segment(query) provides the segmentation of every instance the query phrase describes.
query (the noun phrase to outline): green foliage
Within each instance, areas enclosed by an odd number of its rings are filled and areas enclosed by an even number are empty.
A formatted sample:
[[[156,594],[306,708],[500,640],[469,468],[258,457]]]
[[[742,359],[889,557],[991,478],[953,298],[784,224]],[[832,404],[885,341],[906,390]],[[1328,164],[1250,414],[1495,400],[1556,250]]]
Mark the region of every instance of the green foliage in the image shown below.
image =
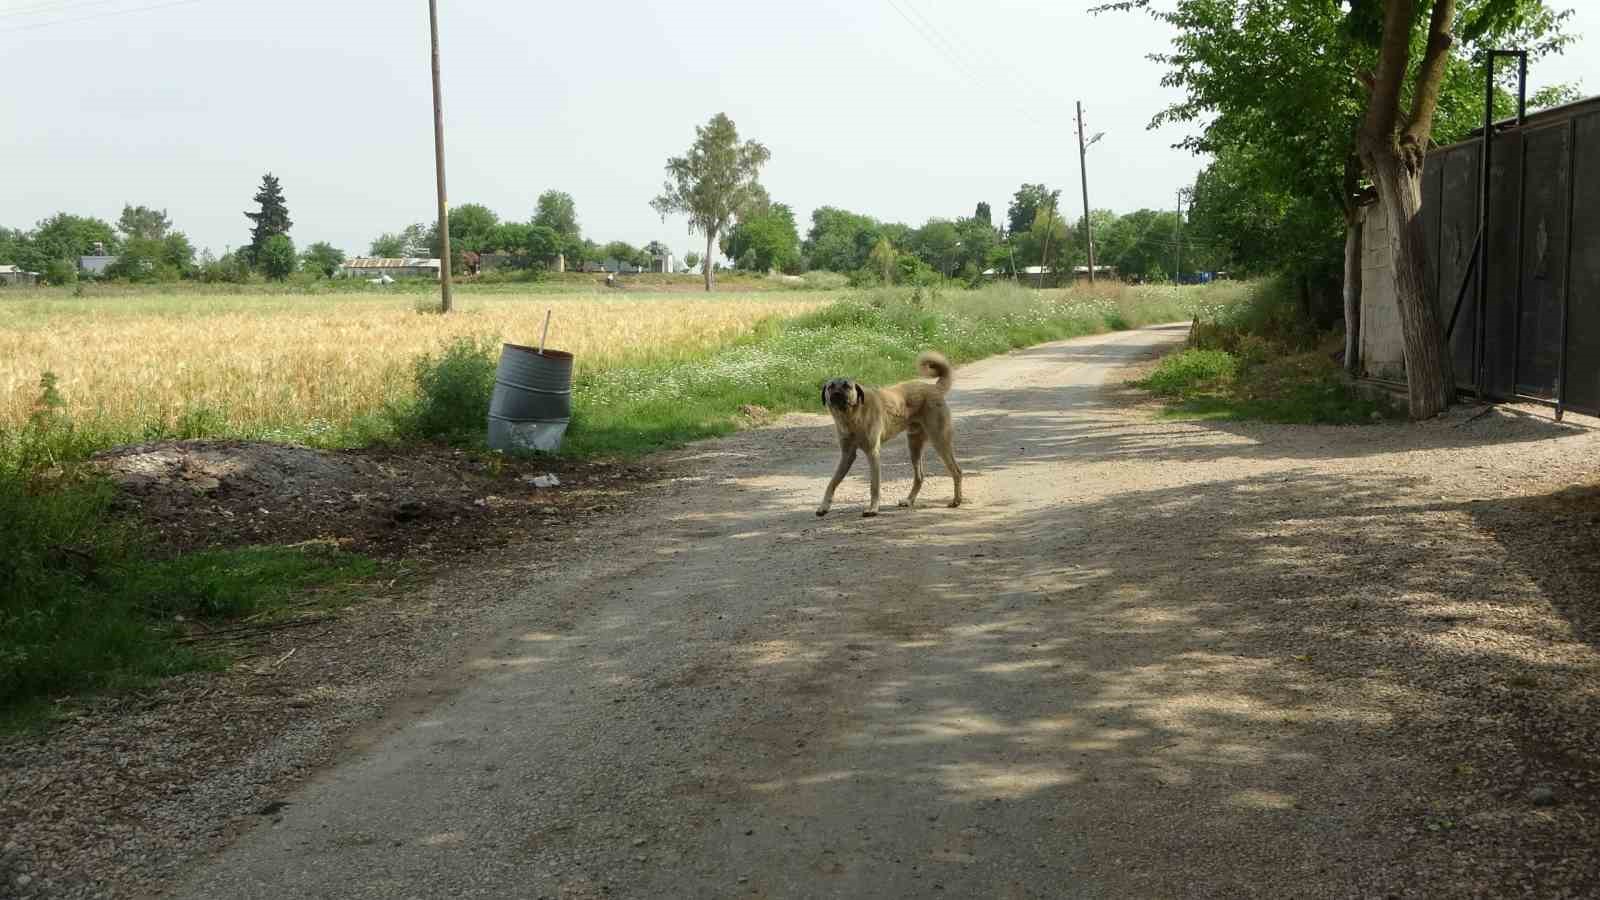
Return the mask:
[[[692,269],[698,267],[701,261],[701,257],[699,253],[694,251],[690,251],[684,255],[685,264]]]
[[[332,278],[347,259],[342,251],[326,242],[314,242],[302,254],[302,268],[327,278]]]
[[[882,223],[870,217],[833,207],[824,206],[812,211],[812,222],[803,246],[803,253],[810,268],[848,273],[856,271],[864,267],[873,248],[888,235]]]
[[[1231,353],[1219,350],[1187,349],[1163,358],[1153,373],[1135,384],[1157,395],[1167,397],[1179,396],[1194,389],[1213,387],[1231,381],[1237,371],[1238,363]]]
[[[167,236],[171,223],[166,210],[156,210],[142,205],[135,207],[126,203],[117,224],[117,228],[127,240],[140,239],[159,242]]]
[[[407,226],[399,232],[382,234],[372,242],[369,248],[369,256],[381,258],[412,258],[426,256],[429,252],[429,245],[432,229],[422,223],[415,223]]]
[[[253,224],[247,256],[258,265],[262,264],[260,255],[272,238],[287,235],[292,226],[279,180],[270,173],[263,175],[262,184],[253,198],[259,207],[258,211],[243,213]]]
[[[453,254],[465,252],[485,252],[496,249],[493,244],[500,221],[498,215],[482,204],[463,204],[449,211],[449,229]],[[431,248],[431,253],[436,257],[440,255],[442,245],[436,241]]]
[[[740,269],[764,272],[775,269],[791,273],[800,266],[800,241],[793,211],[785,204],[776,203],[743,218],[723,238],[720,249],[727,258],[739,260]]]
[[[579,223],[575,209],[575,202],[571,195],[558,190],[547,190],[538,196],[532,224],[550,229],[562,240],[562,252],[571,252],[581,236]]]
[[[396,433],[408,437],[430,440],[469,441],[480,439],[485,429],[498,361],[499,345],[494,338],[459,338],[444,347],[438,355],[428,354],[416,360],[413,369],[417,395],[410,407],[392,411]]]
[[[1136,385],[1172,401],[1171,413],[1179,417],[1263,421],[1299,424],[1364,424],[1383,417],[1389,410],[1363,397],[1346,380],[1328,350],[1339,338],[1326,339],[1312,330],[1298,310],[1289,279],[1277,279],[1249,284],[1241,295],[1221,295],[1222,302],[1203,303],[1195,314],[1189,349],[1163,359],[1152,374]]]
[[[263,246],[256,251],[257,262],[262,271],[269,279],[283,281],[296,270],[297,260],[294,244],[286,234],[276,234],[266,240]]]
[[[121,243],[111,225],[97,218],[60,213],[37,223],[32,232],[11,232],[5,243],[12,259],[8,260],[26,270],[44,273],[53,261],[70,261],[75,267],[80,256],[93,254],[97,243],[102,244],[107,254],[114,254],[120,249]]]
[[[1060,190],[1052,190],[1043,184],[1023,184],[1014,195],[1007,212],[1009,231],[1014,234],[1030,231],[1040,211],[1048,207],[1054,208],[1058,205]]]
[[[79,276],[77,266],[74,261],[64,260],[52,260],[47,263],[41,274],[43,279],[47,284],[60,286],[77,284]]]
[[[293,548],[218,551],[162,560],[146,551],[135,532],[119,523],[113,512],[114,488],[83,463],[99,444],[97,436],[77,428],[68,417],[55,377],[47,373],[41,380],[32,416],[18,429],[0,428],[0,559],[0,719],[14,721],[20,709],[72,691],[116,687],[202,665],[206,660],[170,642],[175,617],[221,617],[265,612],[306,587],[370,576],[375,568],[370,561],[328,551]]]

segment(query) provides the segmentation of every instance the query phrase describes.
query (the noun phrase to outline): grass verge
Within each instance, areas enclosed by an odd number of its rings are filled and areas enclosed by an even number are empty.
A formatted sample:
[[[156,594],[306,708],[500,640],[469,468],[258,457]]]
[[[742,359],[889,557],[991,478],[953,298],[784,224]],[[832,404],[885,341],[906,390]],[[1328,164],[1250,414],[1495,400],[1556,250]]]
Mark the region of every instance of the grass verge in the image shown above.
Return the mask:
[[[741,408],[752,404],[776,413],[817,407],[819,386],[829,378],[845,375],[870,383],[894,382],[914,375],[917,353],[932,347],[959,363],[1042,342],[1189,318],[1203,302],[1223,299],[1218,290],[1158,288],[1041,292],[1002,284],[977,291],[878,290],[848,297],[817,311],[789,319],[764,322],[750,336],[696,357],[661,363],[625,364],[583,374],[577,382],[574,421],[562,452],[578,455],[641,453],[730,432],[739,426]]]
[[[1179,418],[1210,420],[1250,420],[1289,424],[1368,424],[1393,414],[1393,410],[1359,394],[1348,381],[1332,355],[1340,337],[1318,335],[1303,328],[1295,318],[1293,300],[1284,286],[1273,281],[1251,285],[1243,296],[1228,305],[1203,305],[1197,313],[1189,348],[1163,358],[1154,370],[1134,385],[1168,400],[1168,415]]]

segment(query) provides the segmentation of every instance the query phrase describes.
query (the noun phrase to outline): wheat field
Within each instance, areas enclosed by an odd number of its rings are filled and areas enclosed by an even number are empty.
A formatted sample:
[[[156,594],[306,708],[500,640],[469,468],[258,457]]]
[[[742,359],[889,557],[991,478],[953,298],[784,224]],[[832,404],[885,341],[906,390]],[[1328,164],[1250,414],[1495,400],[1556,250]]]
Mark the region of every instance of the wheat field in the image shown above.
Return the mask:
[[[142,435],[182,433],[185,416],[205,416],[210,431],[265,438],[317,441],[410,393],[413,360],[461,336],[537,345],[546,310],[553,311],[547,346],[573,352],[580,372],[622,363],[675,358],[737,339],[765,318],[794,315],[826,305],[836,294],[785,292],[689,296],[681,293],[614,297],[495,294],[457,296],[457,311],[447,316],[418,311],[415,296],[267,296],[184,294],[75,298],[63,294],[0,299],[0,428],[16,427],[27,419],[39,396],[41,375],[53,372],[67,411],[77,425],[120,440],[137,440]]]

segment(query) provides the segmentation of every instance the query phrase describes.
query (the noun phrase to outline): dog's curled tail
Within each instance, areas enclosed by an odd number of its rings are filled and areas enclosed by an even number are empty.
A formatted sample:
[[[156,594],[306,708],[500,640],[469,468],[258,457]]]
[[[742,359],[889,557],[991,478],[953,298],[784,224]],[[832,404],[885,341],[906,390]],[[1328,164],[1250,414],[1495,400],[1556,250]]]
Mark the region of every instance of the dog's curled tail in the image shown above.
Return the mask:
[[[935,351],[930,350],[921,354],[918,359],[919,367],[924,374],[937,378],[937,385],[942,393],[948,393],[953,383],[953,370],[949,363],[943,355]]]

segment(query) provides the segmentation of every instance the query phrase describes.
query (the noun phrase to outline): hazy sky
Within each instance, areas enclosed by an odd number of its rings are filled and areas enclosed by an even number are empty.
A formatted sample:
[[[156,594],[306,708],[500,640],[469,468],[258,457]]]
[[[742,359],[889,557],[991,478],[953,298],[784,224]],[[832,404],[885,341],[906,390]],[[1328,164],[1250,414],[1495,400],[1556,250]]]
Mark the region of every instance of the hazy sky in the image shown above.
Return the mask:
[[[909,223],[969,214],[981,199],[1000,216],[1018,183],[1042,181],[1061,188],[1074,216],[1081,206],[1072,117],[1074,99],[1084,101],[1089,131],[1107,134],[1090,152],[1091,203],[1097,208],[1171,207],[1176,188],[1190,182],[1203,161],[1171,148],[1181,130],[1147,131],[1146,124],[1175,95],[1158,84],[1162,68],[1143,57],[1168,45],[1168,31],[1140,15],[1088,15],[1093,0],[822,0],[772,4],[751,0],[601,0],[585,3],[440,0],[450,202],[482,202],[506,218],[527,219],[538,193],[551,186],[574,194],[585,235],[597,240],[666,241],[679,252],[704,245],[676,218],[663,224],[647,203],[659,191],[664,160],[688,146],[695,126],[720,110],[773,152],[762,179],[776,200],[793,205],[804,228],[813,207],[830,204]],[[282,179],[299,246],[322,239],[359,254],[376,234],[433,217],[435,198],[425,0],[0,0],[0,58],[8,87],[0,93],[0,224],[23,228],[60,209],[114,219],[124,202],[163,207],[196,244],[219,251],[247,240],[250,200],[264,171]],[[1535,67],[1533,83],[1580,79],[1590,92],[1600,87],[1600,3],[1568,0],[1581,8],[1572,29],[1589,36],[1563,57]]]

